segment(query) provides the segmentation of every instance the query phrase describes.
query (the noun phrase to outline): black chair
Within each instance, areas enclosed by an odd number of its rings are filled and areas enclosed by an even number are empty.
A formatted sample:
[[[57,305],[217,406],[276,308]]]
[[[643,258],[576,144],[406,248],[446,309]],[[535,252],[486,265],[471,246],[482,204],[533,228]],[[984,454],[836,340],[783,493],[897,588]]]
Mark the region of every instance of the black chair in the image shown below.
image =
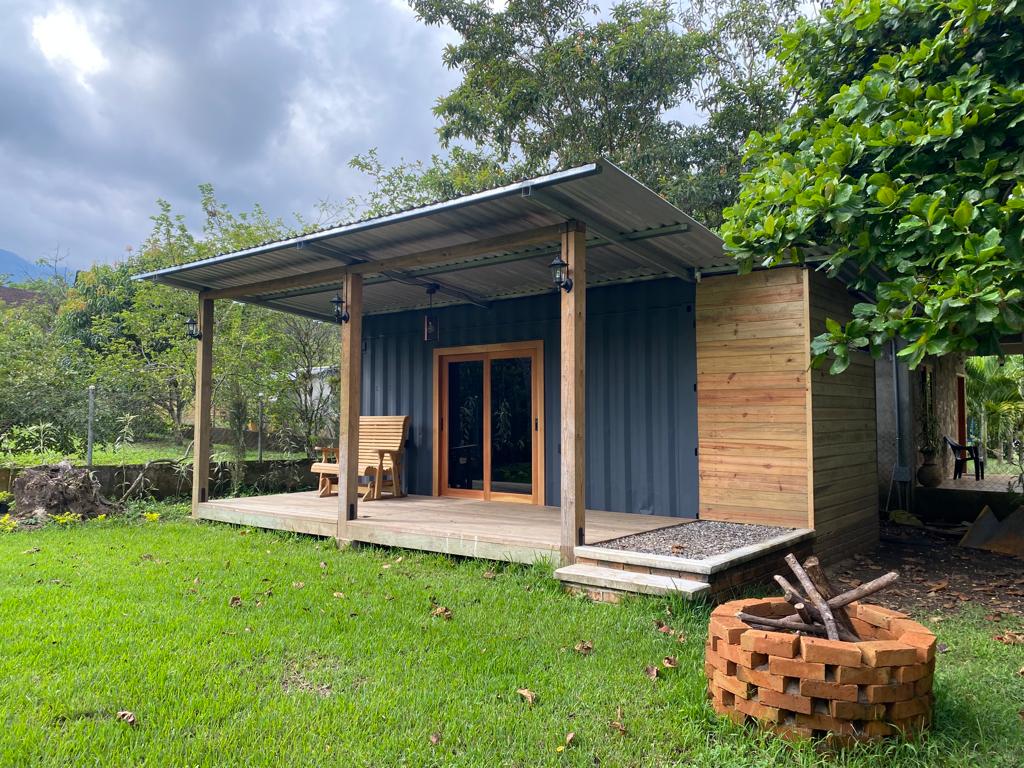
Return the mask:
[[[974,461],[974,471],[976,482],[984,478],[984,459],[980,456],[980,444],[970,445],[961,445],[951,440],[948,436],[944,436],[944,441],[951,451],[954,458],[954,479],[959,479],[963,474],[969,461]]]

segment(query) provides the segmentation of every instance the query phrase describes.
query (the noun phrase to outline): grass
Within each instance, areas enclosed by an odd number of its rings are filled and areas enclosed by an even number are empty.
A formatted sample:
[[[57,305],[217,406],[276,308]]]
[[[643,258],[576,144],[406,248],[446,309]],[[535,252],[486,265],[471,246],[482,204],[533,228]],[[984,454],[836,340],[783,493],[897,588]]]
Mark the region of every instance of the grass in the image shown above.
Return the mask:
[[[93,465],[98,466],[145,464],[150,461],[166,459],[191,461],[191,452],[186,453],[189,444],[177,444],[170,440],[139,442],[119,448],[111,446],[96,446],[94,450]],[[0,455],[0,466],[25,467],[58,462],[67,459],[75,466],[85,466],[85,454],[78,455],[68,455],[58,451],[9,453]],[[306,454],[284,451],[264,450],[264,460],[304,458]],[[231,461],[234,448],[225,444],[213,445],[214,460]],[[255,448],[247,451],[246,460],[255,461],[258,457],[258,452]]]
[[[338,551],[331,541],[189,521],[183,505],[136,507],[134,521],[92,522],[0,536],[0,701],[4,701],[0,765],[277,766],[281,765],[652,766],[1019,766],[1024,741],[1018,710],[1024,703],[1024,646],[1005,646],[991,639],[995,626],[976,615],[944,620],[935,627],[950,651],[940,657],[937,675],[937,725],[929,739],[829,753],[767,739],[716,719],[705,702],[701,661],[709,608],[677,601],[637,598],[618,606],[598,605],[561,593],[547,568],[511,566],[393,550],[363,548]],[[680,664],[652,682],[642,670],[671,654]],[[685,632],[684,643],[654,630],[658,618]],[[584,657],[572,649],[579,640],[593,641],[593,653]],[[451,620],[431,615],[435,602],[452,610]],[[116,719],[120,709],[135,713],[136,728]],[[521,687],[537,693],[532,707],[516,691]],[[141,512],[161,513],[160,522],[146,522]],[[627,728],[623,736],[608,725],[617,719]],[[569,731],[576,734],[573,744],[559,752]]]

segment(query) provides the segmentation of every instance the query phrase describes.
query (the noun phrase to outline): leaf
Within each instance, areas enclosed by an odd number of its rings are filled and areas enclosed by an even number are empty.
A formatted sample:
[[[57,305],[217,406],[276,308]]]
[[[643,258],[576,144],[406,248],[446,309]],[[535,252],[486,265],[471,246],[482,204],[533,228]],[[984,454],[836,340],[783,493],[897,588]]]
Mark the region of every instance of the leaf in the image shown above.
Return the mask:
[[[344,599],[345,595],[341,592],[340,591],[336,591],[334,592],[333,593],[333,597],[336,598],[340,599]]]
[[[574,650],[581,655],[586,656],[593,652],[593,642],[588,640],[581,640],[574,646]]]
[[[949,646],[945,643],[940,642],[936,644],[936,652],[943,654],[949,652]]]
[[[665,656],[662,661],[662,665],[667,669],[674,669],[679,666],[677,658],[673,656]]]
[[[969,201],[965,199],[958,206],[954,212],[953,217],[955,223],[962,229],[966,229],[974,218],[975,211],[974,207]]]
[[[242,598],[237,595],[230,597],[229,606],[233,608],[237,608],[241,606],[243,602]]]
[[[627,730],[622,721],[623,719],[623,715],[621,706],[618,706],[616,712],[616,719],[609,723],[609,727],[618,732],[620,736],[624,736],[627,734]]]
[[[482,574],[482,578],[492,580],[495,578],[495,571],[487,570]]]
[[[296,589],[300,589],[304,588],[304,582],[300,581],[297,581],[292,583],[292,587]]]
[[[565,737],[564,746],[567,748],[573,745],[574,741],[575,743],[576,736],[575,732],[568,732]]]
[[[42,550],[38,547],[33,547],[31,548],[23,551],[22,554],[32,554],[40,552]]]
[[[986,621],[995,622],[1000,622],[1004,616],[999,612],[995,612],[990,614],[985,615],[984,618]]]
[[[660,620],[655,620],[654,623],[657,630],[659,633],[671,635],[674,634],[674,630],[668,625],[664,622]]]
[[[453,616],[452,611],[448,608],[442,605],[436,605],[431,612],[431,617],[440,617],[447,621],[451,620]]]
[[[429,738],[430,743],[435,746],[441,743],[442,738],[440,732],[435,732],[430,735]]]
[[[126,723],[131,727],[135,727],[138,725],[136,716],[133,712],[126,710],[121,710],[116,713],[116,719]]]
[[[685,546],[678,544],[671,544],[671,553],[674,555],[682,554],[685,550]]]
[[[1002,634],[994,636],[995,640],[1004,644],[1011,645],[1024,645],[1024,631],[1007,631]]]
[[[521,688],[516,691],[528,704],[533,705],[537,698],[535,693],[530,690],[526,688]]]
[[[659,676],[659,668],[653,665],[649,665],[644,668],[644,674],[652,680],[656,680]]]
[[[327,563],[324,561],[320,561],[319,566],[322,569],[327,569]]]
[[[946,589],[949,585],[948,579],[944,579],[936,582],[926,582],[925,584],[929,589],[929,593],[933,594]]]

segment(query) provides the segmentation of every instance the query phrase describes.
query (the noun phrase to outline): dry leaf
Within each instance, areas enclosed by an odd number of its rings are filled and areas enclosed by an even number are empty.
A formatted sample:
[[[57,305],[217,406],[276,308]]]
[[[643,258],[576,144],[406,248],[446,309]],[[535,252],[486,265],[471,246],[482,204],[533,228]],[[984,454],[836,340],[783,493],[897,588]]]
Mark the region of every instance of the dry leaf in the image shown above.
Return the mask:
[[[588,640],[579,641],[574,647],[574,650],[581,655],[589,655],[593,650],[593,642]]]
[[[525,688],[517,689],[517,693],[532,706],[535,702],[536,698],[536,694],[530,690]]]
[[[949,585],[948,579],[944,579],[934,582],[926,582],[925,584],[929,589],[929,593],[932,594],[946,589]]]
[[[574,743],[576,734],[573,732],[568,732],[565,738],[565,746],[568,747]]]
[[[297,581],[292,583],[292,587],[298,589],[302,589],[304,586],[304,582],[300,581]]]
[[[674,634],[674,630],[664,622],[660,620],[655,620],[654,623],[657,631],[663,634]]]
[[[685,546],[678,544],[671,544],[671,554],[675,555],[683,553],[685,550]]]
[[[936,644],[936,649],[937,653],[944,653],[948,652],[949,648],[947,644],[940,642]]]
[[[452,620],[452,611],[448,608],[442,605],[436,605],[431,612],[431,617],[440,617],[446,620]]]
[[[430,735],[429,739],[431,744],[436,746],[436,745],[440,744],[441,740],[441,735],[438,731]]]
[[[649,665],[644,668],[644,674],[652,680],[656,680],[659,675],[659,671],[657,667],[653,665]]]
[[[32,554],[40,552],[42,550],[38,547],[33,547],[31,548],[26,550],[21,553],[23,554]]]
[[[391,564],[389,563],[382,565],[382,569],[387,569],[391,568]]]
[[[229,606],[235,608],[240,607],[243,601],[241,597],[237,595],[230,597]]]
[[[333,597],[340,599],[342,599],[345,597],[344,593],[343,593],[339,591],[335,591],[334,593],[333,591]]]
[[[627,730],[622,721],[623,719],[623,715],[621,706],[618,706],[616,712],[616,719],[609,723],[609,727],[618,732],[620,736],[624,736],[627,734]]]
[[[672,656],[666,656],[662,661],[663,666],[668,669],[674,669],[678,667],[678,661],[676,657]]]
[[[994,639],[1004,644],[1011,645],[1017,645],[1024,644],[1024,631],[1007,631],[1002,634],[994,636]]]
[[[324,561],[320,561],[319,565],[321,569],[325,569],[328,567],[326,562]]]
[[[680,630],[677,634],[677,640],[679,643],[683,643],[686,641],[687,637],[684,631]]]
[[[992,622],[997,622],[1001,621],[1003,617],[1001,612],[995,612],[990,614],[985,615],[984,620]]]
[[[1022,668],[1018,671],[1018,675],[1020,676],[1024,676],[1024,667],[1020,667]]]
[[[482,578],[487,579],[493,579],[495,578],[495,574],[492,570],[487,570],[482,574]]]
[[[404,558],[403,556],[400,556],[396,558],[394,562],[397,564],[402,562]]]
[[[116,712],[116,719],[124,722],[133,727],[137,726],[137,719],[133,712],[125,710]]]

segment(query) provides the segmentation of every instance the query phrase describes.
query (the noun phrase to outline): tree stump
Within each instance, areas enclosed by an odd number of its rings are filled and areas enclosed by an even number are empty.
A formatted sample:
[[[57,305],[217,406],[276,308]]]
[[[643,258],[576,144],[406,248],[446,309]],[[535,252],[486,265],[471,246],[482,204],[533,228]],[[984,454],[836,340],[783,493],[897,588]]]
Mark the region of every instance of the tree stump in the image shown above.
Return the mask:
[[[67,461],[52,465],[46,465],[24,469],[17,475],[12,488],[15,501],[15,517],[24,521],[38,524],[46,522],[49,516],[59,514],[77,514],[83,519],[94,518],[101,514],[111,514],[119,512],[120,508],[101,495],[99,483],[86,468],[75,468]]]

